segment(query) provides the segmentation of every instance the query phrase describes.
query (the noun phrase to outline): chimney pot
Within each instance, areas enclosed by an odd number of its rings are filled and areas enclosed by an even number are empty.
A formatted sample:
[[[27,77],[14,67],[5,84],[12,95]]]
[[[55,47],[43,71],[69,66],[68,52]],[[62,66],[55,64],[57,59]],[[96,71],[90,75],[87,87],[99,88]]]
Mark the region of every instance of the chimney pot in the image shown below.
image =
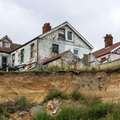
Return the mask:
[[[49,32],[51,30],[51,26],[50,23],[46,23],[44,24],[42,30],[43,28],[43,34]]]
[[[110,34],[106,34],[105,38],[104,36],[105,47],[109,47],[109,46],[113,45],[113,36]]]

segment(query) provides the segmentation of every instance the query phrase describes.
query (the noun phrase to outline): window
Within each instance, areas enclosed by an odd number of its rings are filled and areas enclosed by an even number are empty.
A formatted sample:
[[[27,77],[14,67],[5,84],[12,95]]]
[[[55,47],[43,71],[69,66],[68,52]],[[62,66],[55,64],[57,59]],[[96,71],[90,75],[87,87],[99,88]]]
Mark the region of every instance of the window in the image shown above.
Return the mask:
[[[34,45],[35,47],[34,42],[32,45],[31,43],[30,50],[30,57],[33,58],[34,56]]]
[[[104,58],[101,58],[101,63],[106,61],[107,60],[106,57],[102,57]]]
[[[24,61],[24,49],[22,49],[21,52],[21,57],[20,62],[23,63]]]
[[[12,66],[14,66],[15,62],[15,54],[12,54]]]
[[[3,42],[3,47],[9,48],[10,47],[10,43],[8,42]]]
[[[74,49],[74,54],[77,55],[78,55],[78,50]]]
[[[58,39],[61,40],[65,40],[65,34],[59,33],[58,35]]]
[[[52,47],[52,51],[53,53],[57,53],[58,55],[59,51],[59,45],[55,44],[53,44]]]
[[[67,36],[68,40],[72,40],[72,32],[68,31],[67,34]]]

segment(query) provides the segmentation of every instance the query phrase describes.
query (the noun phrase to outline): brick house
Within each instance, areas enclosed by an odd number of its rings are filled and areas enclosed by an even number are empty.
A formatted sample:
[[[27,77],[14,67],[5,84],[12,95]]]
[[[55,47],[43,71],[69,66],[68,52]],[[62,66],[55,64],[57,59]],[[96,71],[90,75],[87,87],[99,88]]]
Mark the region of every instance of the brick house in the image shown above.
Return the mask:
[[[106,34],[105,38],[104,36],[105,47],[101,49],[94,52],[93,53],[93,54],[100,63],[113,62],[111,61],[119,60],[120,58],[120,42],[114,43],[113,42],[113,36],[110,34]]]

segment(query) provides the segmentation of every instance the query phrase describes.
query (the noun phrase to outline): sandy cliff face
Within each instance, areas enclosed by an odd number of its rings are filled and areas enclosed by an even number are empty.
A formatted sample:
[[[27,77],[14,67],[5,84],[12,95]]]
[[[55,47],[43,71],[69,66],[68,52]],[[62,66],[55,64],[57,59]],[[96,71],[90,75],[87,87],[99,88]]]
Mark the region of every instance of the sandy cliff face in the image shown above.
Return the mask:
[[[119,72],[106,73],[104,72],[100,72],[98,73],[78,73],[80,74],[72,73],[47,73],[8,73],[0,74],[0,102],[5,102],[10,100],[14,100],[16,97],[21,96],[25,96],[34,102],[41,102],[44,98],[50,89],[58,89],[68,93],[74,90],[78,90],[83,93],[87,95],[94,95],[99,97],[103,100],[105,101],[112,100],[119,100],[120,98],[120,76]]]

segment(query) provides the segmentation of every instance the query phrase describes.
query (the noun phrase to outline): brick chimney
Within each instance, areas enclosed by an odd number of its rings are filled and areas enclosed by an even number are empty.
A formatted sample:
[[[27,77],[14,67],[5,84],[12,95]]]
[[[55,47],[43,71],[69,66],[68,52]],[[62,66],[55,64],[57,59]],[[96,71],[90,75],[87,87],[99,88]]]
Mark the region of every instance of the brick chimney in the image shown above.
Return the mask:
[[[105,38],[104,36],[105,47],[109,47],[109,46],[113,45],[113,36],[110,34],[106,34]]]
[[[42,29],[43,29],[43,34],[49,32],[51,30],[51,26],[50,23],[45,23]]]

